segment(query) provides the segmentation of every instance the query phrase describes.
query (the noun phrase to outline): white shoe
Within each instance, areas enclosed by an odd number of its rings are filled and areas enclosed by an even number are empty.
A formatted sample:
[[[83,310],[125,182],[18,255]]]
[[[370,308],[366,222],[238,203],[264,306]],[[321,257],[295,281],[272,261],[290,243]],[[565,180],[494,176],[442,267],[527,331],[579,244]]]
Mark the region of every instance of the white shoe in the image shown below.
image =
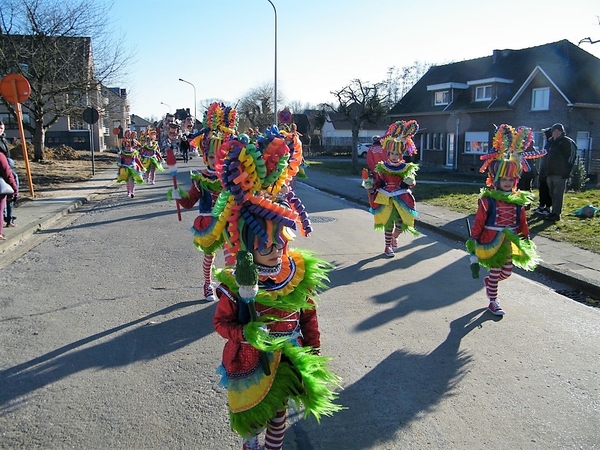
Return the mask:
[[[384,252],[385,256],[390,258],[395,256],[395,253],[391,246],[390,248],[389,246],[387,247],[385,247]]]

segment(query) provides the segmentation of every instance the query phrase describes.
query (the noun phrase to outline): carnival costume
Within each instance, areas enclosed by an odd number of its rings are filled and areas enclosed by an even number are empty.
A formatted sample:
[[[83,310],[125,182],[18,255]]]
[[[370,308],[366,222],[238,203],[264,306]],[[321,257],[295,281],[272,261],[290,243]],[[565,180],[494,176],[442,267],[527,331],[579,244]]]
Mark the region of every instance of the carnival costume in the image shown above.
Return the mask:
[[[162,172],[166,169],[162,165],[163,159],[160,153],[157,141],[156,140],[156,132],[153,128],[140,132],[140,139],[142,146],[139,153],[142,164],[145,170],[144,177],[144,181],[148,182],[154,185],[155,183],[156,171]]]
[[[515,128],[503,123],[495,131],[492,148],[488,154],[481,157],[485,162],[479,172],[488,170],[487,187],[482,189],[477,211],[471,233],[471,238],[466,243],[467,250],[471,253],[471,268],[473,277],[478,278],[479,265],[489,269],[489,274],[484,280],[487,296],[490,302],[489,308],[496,316],[504,314],[497,301],[498,282],[508,278],[512,273],[514,265],[528,271],[534,270],[540,260],[534,242],[530,240],[529,229],[526,216],[526,205],[530,204],[533,198],[532,193],[515,190],[522,171],[532,170],[526,160],[543,156],[546,152],[537,150],[532,146],[533,134],[530,128],[524,127]],[[501,177],[513,179],[512,190],[505,191],[499,189]]]
[[[318,291],[324,288],[331,265],[304,251],[288,249],[289,241],[293,239],[292,228],[307,236],[312,230],[302,202],[287,187],[293,172],[289,167],[290,149],[276,127],[272,127],[253,145],[245,135],[220,146],[216,166],[223,188],[212,214],[220,218],[218,227],[225,232],[237,265],[217,271],[219,303],[213,320],[216,331],[227,340],[224,348],[222,364],[218,371],[228,392],[230,423],[232,428],[244,438],[243,449],[259,448],[258,435],[266,426],[265,449],[281,448],[284,436],[287,404],[290,399],[303,408],[305,416],[312,415],[318,420],[324,415],[329,415],[342,408],[332,402],[337,397],[332,388],[339,386],[339,378],[326,368],[327,358],[320,356],[320,340],[315,299]],[[282,252],[281,262],[274,267],[254,264],[253,251],[265,255],[275,248]]]
[[[136,132],[127,131],[121,142],[121,148],[119,152],[118,173],[117,183],[126,182],[127,188],[127,196],[133,198],[135,193],[135,184],[143,184],[144,182],[143,176],[144,170],[137,148],[141,144],[136,140],[137,134]]]
[[[212,211],[222,187],[214,167],[214,158],[216,150],[225,142],[233,138],[238,122],[237,110],[215,101],[209,107],[204,116],[202,129],[193,139],[193,145],[201,149],[206,167],[199,171],[191,171],[192,186],[188,192],[180,191],[178,197],[179,204],[186,209],[191,209],[198,203],[198,214],[190,230],[194,236],[193,242],[196,248],[203,252],[203,277],[204,281],[203,290],[204,296],[207,301],[215,301],[215,296],[212,281],[215,252],[224,245],[224,234],[222,230],[217,230],[218,217],[213,216]],[[174,198],[173,189],[169,189],[167,195],[168,200]]]
[[[415,201],[411,189],[416,183],[415,179],[418,168],[417,164],[405,162],[402,158],[397,162],[393,162],[388,158],[375,164],[373,180],[367,179],[363,181],[363,187],[370,190],[371,211],[374,215],[374,229],[384,231],[385,245],[384,254],[393,258],[398,236],[403,232],[408,232],[415,236],[420,235],[414,227],[415,219],[418,214],[415,208]],[[388,154],[392,151],[398,152],[401,156],[405,153],[410,156],[416,154],[417,150],[412,138],[417,132],[419,128],[417,121],[398,121],[390,125],[386,133],[381,139],[382,146]]]

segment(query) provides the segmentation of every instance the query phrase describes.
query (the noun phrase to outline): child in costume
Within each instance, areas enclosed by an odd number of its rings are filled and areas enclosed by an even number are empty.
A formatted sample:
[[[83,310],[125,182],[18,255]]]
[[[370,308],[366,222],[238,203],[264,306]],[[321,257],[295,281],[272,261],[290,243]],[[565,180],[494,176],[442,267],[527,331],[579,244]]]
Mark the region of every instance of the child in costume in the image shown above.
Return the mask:
[[[531,202],[532,196],[531,192],[523,192],[516,189],[522,171],[529,171],[530,167],[526,160],[543,156],[545,151],[539,152],[532,146],[533,134],[530,128],[524,127],[515,128],[504,123],[496,129],[490,153],[481,157],[485,162],[480,171],[488,169],[487,188],[482,189],[474,222],[471,232],[471,238],[465,244],[471,255],[471,266],[474,278],[478,278],[478,265],[489,268],[489,275],[484,278],[486,293],[489,302],[488,309],[495,315],[501,316],[505,313],[497,299],[499,281],[505,280],[511,275],[514,265],[525,270],[533,270],[539,261],[535,245],[530,239],[525,207]]]
[[[366,177],[361,185],[368,191],[371,207],[370,211],[374,214],[375,230],[383,229],[385,242],[384,253],[386,257],[394,257],[398,236],[403,232],[408,232],[416,236],[420,235],[414,228],[415,218],[418,214],[415,208],[415,200],[410,189],[416,185],[415,177],[419,165],[412,163],[408,163],[403,160],[403,154],[412,156],[417,150],[412,138],[418,131],[419,127],[415,120],[409,121],[398,121],[390,125],[386,133],[381,140],[382,145],[387,154],[387,158],[375,164],[373,179]]]
[[[197,147],[202,148],[202,154],[206,167],[200,171],[191,171],[192,186],[187,193],[171,189],[168,193],[168,199],[178,199],[181,206],[186,209],[191,209],[198,203],[198,214],[191,229],[194,236],[194,246],[204,254],[202,266],[204,282],[203,293],[206,301],[211,302],[215,300],[214,289],[212,285],[213,265],[216,250],[224,245],[224,233],[214,230],[219,218],[212,215],[213,207],[222,187],[215,170],[215,152],[223,143],[233,138],[238,122],[237,110],[220,103],[216,102],[210,105],[204,117],[203,128],[198,135],[192,139]]]
[[[156,171],[161,172],[165,170],[162,165],[163,159],[160,153],[157,141],[156,140],[156,131],[153,129],[149,129],[141,132],[141,143],[142,145],[139,153],[142,164],[145,170],[144,177],[143,175],[144,181],[153,184],[154,186],[156,177]]]
[[[143,174],[144,170],[137,148],[140,144],[137,140],[137,133],[135,132],[127,131],[121,142],[121,148],[119,152],[118,173],[117,183],[125,182],[127,187],[127,196],[133,198],[135,193],[135,184],[144,184]]]
[[[317,420],[342,408],[332,402],[337,397],[332,388],[339,385],[339,378],[326,368],[327,358],[320,356],[320,338],[315,299],[318,290],[324,288],[330,264],[305,251],[290,249],[289,244],[295,228],[307,236],[312,229],[300,200],[286,186],[290,180],[287,164],[290,150],[281,134],[277,134],[275,129],[267,130],[265,140],[259,137],[258,147],[246,139],[228,141],[221,147],[217,156],[217,172],[223,184],[223,191],[217,201],[213,214],[220,217],[219,226],[226,234],[236,261],[235,267],[228,267],[216,274],[221,283],[217,289],[219,300],[213,321],[216,332],[226,339],[221,367],[222,384],[227,388],[231,428],[243,437],[243,449],[281,449],[286,427],[287,404],[290,399],[303,408],[306,416],[312,414]],[[265,429],[264,448],[259,444],[259,434]]]

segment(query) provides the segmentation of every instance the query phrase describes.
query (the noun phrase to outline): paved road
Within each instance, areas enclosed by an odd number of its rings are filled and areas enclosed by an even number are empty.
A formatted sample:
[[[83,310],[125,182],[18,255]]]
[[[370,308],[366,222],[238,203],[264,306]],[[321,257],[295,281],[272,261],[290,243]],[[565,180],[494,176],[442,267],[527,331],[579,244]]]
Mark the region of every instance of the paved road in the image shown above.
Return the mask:
[[[372,230],[372,218],[364,208],[302,185],[299,192],[314,222],[314,236],[297,241],[336,265],[329,288],[320,298],[319,307],[324,353],[332,357],[331,368],[344,379],[339,402],[349,408],[317,425],[313,420],[295,422],[286,436],[285,448],[302,450],[431,448],[438,449],[599,449],[600,433],[596,419],[600,402],[597,351],[600,345],[600,312],[558,295],[549,286],[515,275],[499,286],[506,317],[500,319],[484,311],[486,302],[480,280],[470,279],[466,253],[440,235],[426,231],[421,238],[402,237],[395,259],[381,257],[381,235]],[[172,449],[189,448],[222,450],[239,448],[239,440],[228,429],[225,395],[214,372],[219,363],[223,340],[212,331],[211,321],[214,305],[201,301],[199,258],[187,231],[195,215],[191,210],[178,223],[172,205],[162,200],[170,179],[163,173],[157,186],[142,186],[134,200],[126,198],[122,185],[109,189],[104,196],[34,237],[37,245],[0,272],[0,448]]]

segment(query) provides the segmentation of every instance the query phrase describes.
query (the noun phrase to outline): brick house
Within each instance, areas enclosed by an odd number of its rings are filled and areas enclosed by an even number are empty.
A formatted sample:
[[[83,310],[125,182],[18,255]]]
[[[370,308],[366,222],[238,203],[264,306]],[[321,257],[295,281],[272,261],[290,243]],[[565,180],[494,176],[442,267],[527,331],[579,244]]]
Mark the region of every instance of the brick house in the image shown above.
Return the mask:
[[[524,125],[534,128],[536,146],[544,146],[543,129],[559,121],[565,126],[567,134],[577,142],[580,155],[589,173],[597,175],[600,168],[600,60],[565,39],[554,43],[517,50],[495,50],[491,56],[432,67],[390,111],[390,121],[416,119],[421,128],[415,139],[419,152],[419,163],[423,169],[464,171],[477,171],[481,165],[480,156],[488,151],[496,124],[507,123],[515,126]]]

